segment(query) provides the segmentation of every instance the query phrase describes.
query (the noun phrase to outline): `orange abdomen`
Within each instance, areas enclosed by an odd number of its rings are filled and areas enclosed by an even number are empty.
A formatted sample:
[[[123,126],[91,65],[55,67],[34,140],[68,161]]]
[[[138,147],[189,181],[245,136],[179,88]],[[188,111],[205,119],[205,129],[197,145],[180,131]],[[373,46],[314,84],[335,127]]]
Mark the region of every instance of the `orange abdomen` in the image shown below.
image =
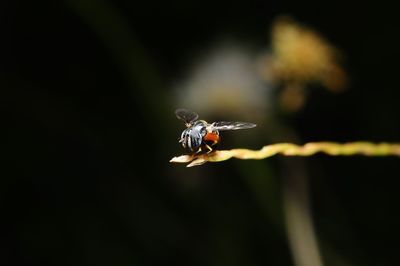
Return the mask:
[[[220,139],[219,135],[213,132],[210,132],[206,134],[203,138],[203,139],[206,143],[210,145],[214,145],[218,143]]]

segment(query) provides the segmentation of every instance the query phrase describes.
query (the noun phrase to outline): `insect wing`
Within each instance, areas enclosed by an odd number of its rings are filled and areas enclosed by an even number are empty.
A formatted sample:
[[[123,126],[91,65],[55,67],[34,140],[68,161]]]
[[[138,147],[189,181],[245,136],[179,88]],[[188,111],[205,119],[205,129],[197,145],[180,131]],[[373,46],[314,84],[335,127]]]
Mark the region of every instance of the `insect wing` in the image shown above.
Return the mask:
[[[247,129],[256,127],[256,124],[244,122],[235,122],[221,121],[219,122],[214,122],[212,125],[213,129],[215,129],[219,131],[236,130],[243,129]]]
[[[177,118],[181,120],[186,124],[190,124],[198,118],[198,114],[192,111],[185,109],[177,109],[175,112]]]

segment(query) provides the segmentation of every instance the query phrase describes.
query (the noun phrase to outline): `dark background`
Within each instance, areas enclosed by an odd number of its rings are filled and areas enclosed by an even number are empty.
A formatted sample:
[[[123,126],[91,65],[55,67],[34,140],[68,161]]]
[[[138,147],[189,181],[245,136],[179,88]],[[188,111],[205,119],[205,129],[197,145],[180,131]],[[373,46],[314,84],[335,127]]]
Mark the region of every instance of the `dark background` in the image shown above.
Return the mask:
[[[125,1],[4,1],[0,5],[1,52],[0,92],[3,136],[1,148],[3,167],[0,178],[1,230],[0,265],[294,265],[282,220],[281,166],[275,158],[265,161],[229,161],[190,169],[168,163],[170,158],[182,152],[176,140],[183,128],[172,112],[177,106],[169,99],[173,81],[182,76],[191,56],[212,44],[219,36],[228,34],[258,45],[267,45],[269,25],[277,15],[288,14],[318,30],[346,55],[345,66],[351,81],[347,90],[339,95],[322,90],[312,90],[304,108],[294,115],[279,118],[301,136],[301,142],[328,140],[342,142],[360,140],[399,142],[400,129],[399,81],[400,39],[398,31],[399,19],[395,6],[384,2],[352,4],[330,1],[314,3],[306,1],[242,1],[238,2],[190,1],[144,2]],[[399,245],[399,158],[330,157],[318,155],[305,160],[309,175],[309,192],[316,231],[325,265],[397,265]]]

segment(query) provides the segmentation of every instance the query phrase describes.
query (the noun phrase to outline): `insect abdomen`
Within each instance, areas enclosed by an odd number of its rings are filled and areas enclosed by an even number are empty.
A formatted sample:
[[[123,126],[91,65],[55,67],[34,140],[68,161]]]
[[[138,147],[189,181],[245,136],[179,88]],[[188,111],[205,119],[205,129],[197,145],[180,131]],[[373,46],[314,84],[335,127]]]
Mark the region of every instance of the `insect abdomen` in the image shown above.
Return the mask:
[[[207,133],[204,137],[204,141],[209,145],[212,146],[218,144],[218,143],[220,139],[219,135],[217,133],[213,132],[211,132]]]

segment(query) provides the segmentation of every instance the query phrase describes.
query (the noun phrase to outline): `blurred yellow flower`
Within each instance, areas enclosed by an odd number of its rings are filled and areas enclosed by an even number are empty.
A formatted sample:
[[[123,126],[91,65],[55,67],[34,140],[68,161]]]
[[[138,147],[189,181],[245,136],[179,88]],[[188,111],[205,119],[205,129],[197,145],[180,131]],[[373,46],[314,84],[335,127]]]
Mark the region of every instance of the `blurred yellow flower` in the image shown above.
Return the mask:
[[[346,82],[346,75],[344,71],[338,63],[339,52],[325,40],[312,30],[304,26],[297,23],[288,17],[280,17],[275,22],[272,28],[272,49],[271,68],[273,77],[285,83],[292,83],[305,85],[311,82],[317,82],[330,90],[335,92],[344,89]]]
[[[330,44],[316,32],[309,28],[296,22],[289,17],[283,16],[276,19],[272,26],[271,35],[271,52],[265,54],[260,57],[259,64],[259,68],[264,79],[269,81],[277,86],[281,86],[282,90],[279,96],[280,106],[286,111],[294,112],[302,107],[306,100],[307,92],[305,88],[311,84],[318,84],[333,92],[339,92],[346,88],[347,80],[347,75],[339,63],[340,59],[340,52]]]

